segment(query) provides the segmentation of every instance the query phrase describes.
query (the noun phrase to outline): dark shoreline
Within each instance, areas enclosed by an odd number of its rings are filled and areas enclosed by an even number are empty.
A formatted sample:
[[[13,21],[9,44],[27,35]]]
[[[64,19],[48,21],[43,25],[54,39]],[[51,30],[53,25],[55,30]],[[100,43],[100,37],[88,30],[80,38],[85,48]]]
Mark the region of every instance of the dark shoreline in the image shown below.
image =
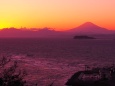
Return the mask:
[[[115,86],[115,67],[113,66],[109,66],[111,67],[107,67],[99,68],[100,67],[94,68],[90,70],[88,68],[83,71],[79,71],[77,72],[73,75],[72,76],[65,84],[67,86]]]

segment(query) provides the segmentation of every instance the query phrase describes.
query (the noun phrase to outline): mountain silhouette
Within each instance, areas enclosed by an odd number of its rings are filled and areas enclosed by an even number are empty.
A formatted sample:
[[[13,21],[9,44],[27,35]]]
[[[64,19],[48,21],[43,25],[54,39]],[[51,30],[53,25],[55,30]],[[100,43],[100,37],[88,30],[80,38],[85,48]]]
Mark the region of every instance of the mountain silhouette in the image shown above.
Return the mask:
[[[0,38],[8,38],[6,37],[11,38],[15,38],[13,37],[18,38],[37,38],[41,37],[39,38],[45,38],[43,37],[48,38],[70,38],[76,35],[88,35],[86,34],[98,35],[98,34],[102,36],[102,34],[105,35],[103,34],[107,34],[107,38],[108,36],[108,35],[112,34],[112,36],[115,35],[115,31],[109,30],[105,28],[103,28],[90,22],[87,22],[75,28],[71,29],[67,31],[56,31],[50,28],[31,28],[33,29],[21,28],[19,29],[15,28],[11,27],[13,28],[5,28],[0,30]]]
[[[59,31],[51,30],[50,28],[46,28],[36,29],[37,30],[33,29],[35,30],[27,29],[22,30],[24,29],[9,28],[5,28],[7,29],[2,29],[0,32],[0,37],[6,37],[4,38],[8,37],[13,38],[11,37],[15,38],[14,37],[18,38],[16,37],[21,38],[19,37],[24,38],[22,37],[26,38],[30,37],[28,38],[40,37],[44,37],[46,38],[49,37],[47,38],[51,37],[49,38],[55,37],[61,34],[60,33]]]
[[[111,31],[105,28],[103,28],[90,22],[87,22],[75,28],[69,30],[67,31],[73,33],[86,34],[109,34],[110,32]]]

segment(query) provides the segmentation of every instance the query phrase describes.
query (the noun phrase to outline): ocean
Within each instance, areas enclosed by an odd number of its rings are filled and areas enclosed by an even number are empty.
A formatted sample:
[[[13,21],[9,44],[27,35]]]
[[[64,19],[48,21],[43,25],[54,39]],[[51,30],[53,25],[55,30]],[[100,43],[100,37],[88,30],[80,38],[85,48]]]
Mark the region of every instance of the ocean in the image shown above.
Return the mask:
[[[65,86],[66,81],[76,72],[80,70],[84,70],[84,65],[88,65],[92,67],[105,66],[107,66],[113,64],[115,61],[115,40],[111,39],[90,39],[84,40],[70,39],[65,38],[61,39],[57,38],[58,39],[50,38],[52,39],[48,38],[1,38],[0,41],[0,55],[10,55],[12,59],[18,61],[20,68],[24,68],[27,72],[28,73],[27,78],[26,77],[27,82],[32,84],[34,83],[38,83],[38,86],[47,86],[53,82],[54,84],[54,86]]]

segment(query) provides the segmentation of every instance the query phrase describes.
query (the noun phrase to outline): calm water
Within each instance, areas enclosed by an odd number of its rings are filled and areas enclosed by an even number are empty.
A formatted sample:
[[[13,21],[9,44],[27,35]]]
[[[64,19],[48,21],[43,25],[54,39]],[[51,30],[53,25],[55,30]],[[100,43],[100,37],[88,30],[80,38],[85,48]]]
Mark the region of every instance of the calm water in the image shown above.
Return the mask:
[[[0,39],[0,54],[11,54],[13,58],[17,59],[15,60],[20,60],[20,58],[23,65],[24,66],[28,66],[28,69],[26,70],[31,70],[30,72],[30,76],[27,77],[33,77],[33,81],[38,83],[42,86],[46,86],[46,84],[50,83],[53,81],[57,81],[53,83],[56,86],[64,86],[64,84],[70,76],[74,73],[79,70],[82,70],[84,65],[86,64],[90,65],[97,66],[107,65],[113,63],[115,60],[115,40],[84,40],[66,39],[39,39],[35,38],[37,39]],[[23,56],[23,60],[22,58]],[[32,66],[32,70],[31,68]]]
[[[115,55],[115,40],[82,40],[66,39],[0,39],[0,53],[4,53],[21,54],[29,54],[36,55],[40,57],[51,58],[61,58],[68,59],[66,58],[73,59],[79,58],[98,59],[104,58],[110,60],[110,59],[114,59]]]

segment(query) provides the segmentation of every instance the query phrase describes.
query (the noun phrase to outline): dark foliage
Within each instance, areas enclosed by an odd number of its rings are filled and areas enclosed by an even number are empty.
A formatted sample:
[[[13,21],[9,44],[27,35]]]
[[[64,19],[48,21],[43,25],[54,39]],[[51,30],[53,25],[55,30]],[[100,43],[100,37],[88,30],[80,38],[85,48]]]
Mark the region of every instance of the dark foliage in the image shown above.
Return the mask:
[[[38,86],[38,84],[37,83],[32,85],[26,85],[29,83],[26,83],[25,79],[24,81],[24,77],[27,75],[26,71],[22,70],[19,70],[18,64],[17,61],[14,61],[12,65],[11,64],[12,62],[10,58],[5,56],[6,57],[3,56],[0,60],[0,86]],[[54,82],[53,82],[49,85],[47,86],[53,86]]]
[[[14,64],[10,66],[8,65],[11,61],[11,59],[9,59],[3,56],[0,61],[0,86],[25,86],[26,80],[25,82],[24,77],[28,74],[23,70],[24,71],[19,70],[21,71],[17,70],[18,66],[16,61],[12,63]]]

